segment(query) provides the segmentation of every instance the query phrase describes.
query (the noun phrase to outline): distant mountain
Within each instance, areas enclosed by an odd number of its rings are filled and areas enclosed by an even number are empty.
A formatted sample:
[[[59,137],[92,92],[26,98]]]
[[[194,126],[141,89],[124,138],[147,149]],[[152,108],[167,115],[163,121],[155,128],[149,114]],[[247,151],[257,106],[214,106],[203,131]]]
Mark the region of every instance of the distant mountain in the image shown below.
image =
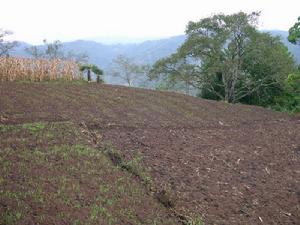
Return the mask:
[[[165,57],[175,52],[178,47],[183,43],[185,39],[184,35],[180,36],[177,36],[165,39],[147,41],[137,44],[124,44],[104,45],[104,44],[92,41],[81,40],[77,41],[64,43],[64,47],[66,51],[85,52],[89,55],[91,62],[97,64],[105,69],[109,67],[112,61],[116,56],[121,55],[125,55],[139,63],[147,64],[148,63],[153,63],[160,58]]]
[[[25,50],[26,48],[31,46],[30,44],[23,42],[18,42],[17,46],[10,51],[10,54],[15,56],[28,57],[29,57],[29,53],[28,55]]]
[[[80,40],[69,42],[63,43],[65,51],[70,51],[78,53],[85,53],[89,55],[89,62],[99,66],[103,69],[106,75],[105,80],[110,83],[119,83],[116,80],[108,75],[110,70],[111,64],[114,58],[120,55],[124,55],[134,60],[135,62],[143,64],[151,64],[161,58],[168,56],[176,51],[179,46],[183,43],[185,39],[185,35],[174,36],[174,37],[156,40],[146,41],[141,43],[131,44],[115,44],[109,45],[100,43],[95,41],[85,40]],[[287,41],[288,31],[270,30],[272,31],[265,31],[270,33],[275,36],[280,36],[284,44],[288,47],[289,51],[293,54],[298,64],[300,64],[300,46],[293,45]],[[31,45],[21,42],[18,46],[12,53],[14,55],[23,56],[27,57],[29,55],[23,50]]]
[[[149,40],[153,40],[166,39],[161,37],[159,38],[152,37],[134,38],[123,36],[103,36],[97,37],[98,36],[94,37],[83,38],[83,40],[88,40],[98,42],[107,45],[126,44],[138,44]]]

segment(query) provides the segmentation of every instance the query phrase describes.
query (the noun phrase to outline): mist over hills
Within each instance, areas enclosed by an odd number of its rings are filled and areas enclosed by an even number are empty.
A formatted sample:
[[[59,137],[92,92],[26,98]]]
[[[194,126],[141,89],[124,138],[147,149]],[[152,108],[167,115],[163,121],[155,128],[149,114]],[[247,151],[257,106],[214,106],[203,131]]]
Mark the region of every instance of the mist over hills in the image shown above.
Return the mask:
[[[105,78],[106,82],[111,83],[117,83],[113,77],[109,76],[109,73],[113,59],[120,55],[124,55],[132,59],[137,63],[144,64],[152,64],[159,59],[167,56],[175,52],[179,46],[183,43],[185,39],[184,34],[179,36],[157,40],[152,40],[134,44],[116,44],[108,45],[104,44],[94,41],[84,40],[80,40],[69,42],[64,42],[63,47],[66,52],[71,51],[77,53],[86,53],[89,57],[89,63],[95,64],[99,66],[104,70],[105,74]],[[18,46],[11,52],[12,55],[17,56],[30,57],[30,55],[24,50],[31,45],[24,42],[20,42]]]
[[[101,43],[105,45],[126,44],[138,44],[146,41],[153,40],[157,40],[169,38],[170,37],[136,37],[118,36],[96,36],[94,37],[81,38],[84,40],[88,40],[97,42]]]
[[[71,51],[77,53],[86,53],[89,57],[89,62],[97,65],[101,67],[104,71],[106,75],[105,78],[106,82],[111,83],[116,83],[115,79],[110,76],[109,77],[109,73],[113,59],[119,55],[124,55],[130,58],[136,62],[142,64],[152,64],[159,59],[167,56],[175,52],[179,46],[183,43],[185,39],[185,35],[181,35],[172,37],[156,40],[145,41],[141,43],[115,44],[103,44],[95,41],[87,40],[80,40],[69,42],[64,42],[63,45],[65,51]],[[289,50],[294,56],[297,63],[300,64],[300,46],[293,45],[287,41],[288,31],[272,30],[270,31],[264,31],[270,33],[275,36],[280,36],[283,43],[287,46]],[[18,46],[12,53],[12,55],[19,56],[29,57],[28,53],[26,53],[25,48],[31,45],[24,42],[20,42]]]

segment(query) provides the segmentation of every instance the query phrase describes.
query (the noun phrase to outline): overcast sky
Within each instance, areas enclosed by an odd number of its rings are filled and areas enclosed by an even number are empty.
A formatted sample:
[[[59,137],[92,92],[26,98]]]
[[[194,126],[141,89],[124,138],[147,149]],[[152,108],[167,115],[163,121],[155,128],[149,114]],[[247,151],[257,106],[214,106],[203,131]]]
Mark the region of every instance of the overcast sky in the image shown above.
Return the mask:
[[[92,37],[109,37],[113,36],[133,38],[149,38],[166,37],[176,35],[183,34],[188,21],[195,21],[219,12],[230,13],[241,11],[249,12],[254,11],[261,11],[260,23],[259,29],[274,29],[287,30],[295,23],[298,16],[300,16],[300,0],[186,0],[0,0],[1,11],[0,16],[0,28],[9,29],[15,33],[13,38],[35,44],[41,43],[44,38],[51,40],[59,39],[63,41],[87,38]]]

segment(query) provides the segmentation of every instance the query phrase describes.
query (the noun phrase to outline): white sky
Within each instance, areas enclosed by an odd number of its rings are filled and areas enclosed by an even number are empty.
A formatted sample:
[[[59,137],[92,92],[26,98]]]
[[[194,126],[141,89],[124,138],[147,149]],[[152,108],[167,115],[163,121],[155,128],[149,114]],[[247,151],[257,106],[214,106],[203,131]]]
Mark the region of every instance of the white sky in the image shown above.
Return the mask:
[[[80,39],[91,37],[109,37],[113,36],[135,38],[145,38],[164,37],[183,34],[188,21],[196,21],[202,18],[219,12],[230,13],[241,11],[249,12],[254,11],[261,11],[260,24],[259,29],[276,29],[287,30],[295,23],[298,16],[300,16],[300,0],[199,0],[0,0],[1,11],[0,16],[0,28],[8,29],[14,32],[13,39],[21,40],[31,43],[41,43],[44,38],[51,40],[58,39],[62,41]]]

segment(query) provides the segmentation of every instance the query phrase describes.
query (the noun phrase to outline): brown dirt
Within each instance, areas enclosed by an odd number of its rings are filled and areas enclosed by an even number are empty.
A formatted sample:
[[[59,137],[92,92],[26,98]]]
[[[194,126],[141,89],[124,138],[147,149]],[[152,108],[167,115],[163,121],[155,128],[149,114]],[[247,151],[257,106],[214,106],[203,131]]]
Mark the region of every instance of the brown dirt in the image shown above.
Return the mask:
[[[138,150],[142,153],[144,166],[149,169],[157,189],[168,189],[176,199],[174,208],[177,212],[187,215],[201,215],[206,224],[300,224],[300,119],[254,106],[236,105],[198,99],[179,94],[96,84],[59,84],[43,83],[39,84],[3,83],[0,86],[0,124],[16,124],[43,121],[69,121],[78,124],[84,121],[90,130],[97,133],[102,145],[110,143],[118,149],[130,160]]]
[[[0,225],[18,224],[22,225],[43,224],[104,224],[156,224],[179,224],[177,218],[175,217],[144,189],[137,179],[130,174],[115,167],[101,151],[88,147],[90,145],[83,137],[81,128],[69,122],[46,122],[0,126],[0,163],[1,167],[0,174]]]

